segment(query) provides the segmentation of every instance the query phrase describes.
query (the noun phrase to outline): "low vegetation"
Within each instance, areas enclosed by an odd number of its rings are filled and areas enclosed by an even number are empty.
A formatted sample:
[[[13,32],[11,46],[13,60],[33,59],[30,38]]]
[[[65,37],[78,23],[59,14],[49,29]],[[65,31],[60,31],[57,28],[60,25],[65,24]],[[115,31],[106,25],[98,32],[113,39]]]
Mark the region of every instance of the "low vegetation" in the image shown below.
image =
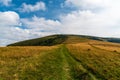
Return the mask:
[[[79,44],[72,44],[67,46],[69,50],[70,51],[72,56],[73,56],[75,60],[81,63],[81,65],[83,65],[85,69],[86,69],[96,77],[97,79],[102,80],[119,80],[120,78],[120,54],[115,53],[110,51],[102,50],[93,46],[91,43],[91,45],[86,43],[83,43]],[[87,50],[90,49],[90,51]]]
[[[13,44],[11,46],[7,47],[1,47],[0,50],[0,80],[119,80],[120,78],[120,44],[113,43],[107,42],[100,40],[91,40],[89,36],[83,37],[85,36],[79,36],[71,35],[67,36],[61,35],[53,35],[55,36],[51,36],[45,37],[41,39],[37,39],[25,41]],[[40,45],[48,45],[46,46],[38,46]],[[36,45],[37,46],[32,46],[32,45]],[[51,46],[51,45],[55,45],[56,46]],[[26,45],[30,44],[30,46]]]
[[[110,42],[120,43],[120,38],[107,38],[97,37],[91,36],[77,35],[62,35],[58,34],[60,35],[53,35],[40,38],[33,39],[29,40],[22,41],[7,45],[8,46],[50,46],[54,45],[63,44],[64,43],[65,44],[74,43],[85,42],[91,40],[103,41]]]
[[[52,35],[54,36],[49,36],[35,39],[28,40],[15,43],[7,45],[10,46],[50,46],[60,44],[64,42],[67,38],[67,36],[63,35]]]
[[[54,51],[55,51],[57,47],[8,47],[6,48],[0,48],[0,80],[42,80],[42,78],[47,77],[45,78],[49,77],[49,75],[50,73],[53,77],[55,74],[54,72],[53,74],[49,71],[55,71],[53,70],[56,64],[53,64],[58,61],[57,58],[59,57],[55,56],[58,54],[54,55]],[[60,68],[58,66],[56,68]],[[56,70],[56,71],[58,70],[54,69]],[[52,66],[49,66],[50,65]]]

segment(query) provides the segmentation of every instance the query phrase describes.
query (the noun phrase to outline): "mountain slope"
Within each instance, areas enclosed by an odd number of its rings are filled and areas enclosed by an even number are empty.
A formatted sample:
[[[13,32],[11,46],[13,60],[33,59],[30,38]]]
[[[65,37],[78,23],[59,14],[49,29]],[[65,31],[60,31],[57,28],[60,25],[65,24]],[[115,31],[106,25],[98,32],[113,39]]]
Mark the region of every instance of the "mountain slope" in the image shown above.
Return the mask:
[[[63,35],[55,35],[51,36],[48,36],[40,38],[28,40],[15,43],[8,45],[9,46],[49,46],[53,45],[60,44],[66,40],[67,38],[67,36]]]
[[[120,43],[120,38],[107,38],[97,37],[91,36],[77,35],[50,35],[52,36],[48,36],[40,38],[39,38],[28,40],[23,41],[11,44],[7,45],[10,46],[50,46],[64,43],[65,44],[74,43],[85,42],[91,40],[103,41],[110,42]]]
[[[28,40],[15,43],[7,45],[10,46],[50,46],[65,43],[63,44],[69,43],[73,43],[84,42],[88,40],[87,38],[83,38],[77,35],[50,35],[52,36],[48,36],[40,38]]]

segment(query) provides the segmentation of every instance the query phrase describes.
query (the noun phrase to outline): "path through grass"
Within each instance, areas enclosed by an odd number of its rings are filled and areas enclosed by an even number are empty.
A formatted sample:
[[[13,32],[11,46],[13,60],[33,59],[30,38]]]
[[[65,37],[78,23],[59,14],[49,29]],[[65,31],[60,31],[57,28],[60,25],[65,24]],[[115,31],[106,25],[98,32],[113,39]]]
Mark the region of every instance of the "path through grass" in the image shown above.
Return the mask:
[[[65,58],[67,61],[69,65],[70,71],[70,75],[72,78],[72,80],[96,80],[96,78],[93,74],[88,71],[82,66],[80,62],[75,59],[68,50],[64,44],[61,48],[61,49],[64,54]]]
[[[57,47],[12,47],[0,48],[0,80],[109,80],[119,80],[120,70],[120,54],[117,54],[114,52],[109,51],[97,48],[89,44],[79,43],[81,44],[64,45],[64,44],[56,46]]]

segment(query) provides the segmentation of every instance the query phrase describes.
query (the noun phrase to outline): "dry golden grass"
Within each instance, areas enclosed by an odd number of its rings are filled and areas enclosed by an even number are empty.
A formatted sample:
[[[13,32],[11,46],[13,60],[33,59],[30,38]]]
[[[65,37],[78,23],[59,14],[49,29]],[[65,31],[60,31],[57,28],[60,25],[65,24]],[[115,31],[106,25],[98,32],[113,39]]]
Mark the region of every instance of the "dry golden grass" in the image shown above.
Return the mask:
[[[71,42],[71,43],[71,44],[62,45],[52,46],[51,47],[47,46],[38,46],[14,47],[1,47],[0,50],[0,80],[77,80],[81,79],[86,80],[111,80],[119,80],[120,78],[120,58],[119,49],[120,45],[118,44],[106,42],[91,40],[81,40],[81,41],[76,38],[72,38],[66,42]],[[77,43],[72,43],[72,40],[76,40]],[[114,50],[118,51],[116,52],[112,51]],[[66,47],[67,45],[67,49]]]
[[[120,47],[120,44],[116,43],[109,42],[103,41],[89,40],[91,41],[87,42],[93,45],[101,45],[111,47],[109,46],[116,47]]]
[[[53,46],[51,47],[47,46],[49,47],[45,46],[40,46],[42,47],[38,46],[40,47],[33,46],[21,47],[17,46],[19,47],[1,47],[0,50],[0,56],[3,57],[1,56],[6,57],[12,57],[10,56],[15,57],[19,57],[26,56],[30,56],[34,55],[43,51],[51,50],[52,49],[57,47]]]
[[[50,47],[33,47],[35,46],[31,47],[32,46],[28,47],[30,46],[26,47],[1,47],[0,50],[0,80],[18,80],[24,78],[22,77],[27,77],[28,75],[27,76],[23,74],[27,73],[26,72],[26,70],[31,71],[37,71],[37,67],[35,66],[39,66],[43,64],[40,63],[43,58],[42,57],[50,51],[57,48],[56,46]]]
[[[105,50],[114,52],[118,52],[119,54],[120,50],[120,44],[112,43],[105,43],[99,44],[101,43],[96,44],[92,43],[93,46],[97,48]]]
[[[82,38],[77,36],[68,36],[68,39],[63,43],[70,44],[70,43],[73,44],[77,43],[86,42],[90,40],[86,38]]]
[[[95,44],[98,44],[98,46],[101,45],[108,45],[107,49],[108,48],[109,48],[109,45],[113,45],[114,44],[103,42],[99,42],[99,41],[97,42],[91,41],[91,44],[90,42],[88,43],[71,44],[67,45],[67,46],[72,55],[73,56],[79,61],[80,61],[83,66],[89,71],[92,73],[99,79],[106,80],[104,79],[109,80],[119,80],[120,78],[120,54],[114,53],[116,52],[111,52],[106,50],[102,50],[100,46],[100,49],[95,47],[94,48],[94,44],[96,46]],[[116,49],[116,47],[112,46],[110,46],[110,48]]]
[[[116,52],[120,53],[120,44],[116,43],[106,42],[101,41],[97,41],[91,40],[93,41],[89,41],[88,43],[97,48],[102,49],[100,50],[105,50],[109,51]]]

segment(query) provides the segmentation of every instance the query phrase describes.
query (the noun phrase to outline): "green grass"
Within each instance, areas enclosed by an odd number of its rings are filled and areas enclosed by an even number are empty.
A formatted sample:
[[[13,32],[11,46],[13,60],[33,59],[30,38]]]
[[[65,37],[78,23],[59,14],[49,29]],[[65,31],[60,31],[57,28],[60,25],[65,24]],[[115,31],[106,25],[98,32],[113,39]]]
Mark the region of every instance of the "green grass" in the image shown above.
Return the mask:
[[[50,46],[60,44],[64,42],[67,38],[67,36],[65,35],[51,35],[53,36],[48,36],[40,38],[28,40],[23,41],[14,43],[12,44],[7,45],[9,46]]]
[[[62,72],[61,74],[62,68],[62,64],[61,66],[62,62],[62,59],[61,54],[57,53],[58,52],[58,48],[57,50],[54,50],[47,53],[41,57],[38,56],[38,58],[37,63],[36,60],[37,59],[31,59],[29,63],[28,64],[27,70],[26,68],[25,71],[22,73],[19,74],[22,75],[21,78],[23,80],[61,80]],[[33,67],[33,71],[31,68]],[[37,64],[35,64],[36,61]],[[33,61],[32,63],[30,62]],[[32,65],[34,66],[30,66],[31,65]]]
[[[100,47],[95,47],[96,45],[92,43],[96,43],[97,42],[92,42],[89,44],[83,40],[79,43],[71,44],[63,44],[55,46],[36,46],[32,46],[24,47],[26,46],[20,47],[8,47],[0,48],[0,80],[119,80],[120,78],[120,54],[107,50],[105,50]],[[114,45],[113,48],[115,47]]]
[[[59,48],[54,48],[54,47],[49,49],[48,47],[43,48],[41,47],[37,47],[37,49],[33,47],[16,47],[0,48],[0,50],[2,53],[0,55],[0,74],[0,79],[5,80],[40,80],[82,80],[86,79],[93,80],[90,74],[84,69],[80,63],[75,61],[73,57],[71,57],[70,52],[69,54],[67,47],[66,49],[65,45],[60,45]],[[40,48],[42,49],[39,49]]]
[[[58,49],[57,49],[53,47],[54,48],[50,47],[52,48],[46,47],[17,47],[19,48],[15,47],[11,47],[7,48],[0,48],[0,51],[3,53],[0,53],[0,78],[4,80],[57,80],[61,78],[61,72],[62,68],[60,64],[61,64],[62,61],[61,60],[60,54],[58,54],[56,53]]]
[[[80,62],[75,59],[74,56],[71,55],[71,52],[69,52],[65,45],[63,46],[62,47],[64,52],[64,56],[65,55],[70,67],[70,72],[73,80],[96,80],[96,77],[91,73],[84,68],[84,66],[82,66]]]
[[[99,80],[119,80],[120,78],[120,66],[119,68],[120,62],[120,54],[119,54],[112,52],[104,50],[99,49],[87,44],[86,45],[88,46],[83,46],[86,44],[82,45],[84,44],[80,44],[78,45],[74,45],[68,46],[69,50],[76,61],[80,62],[83,67],[84,65],[84,68],[95,76],[97,76],[95,77]],[[88,50],[89,49],[91,50]]]

